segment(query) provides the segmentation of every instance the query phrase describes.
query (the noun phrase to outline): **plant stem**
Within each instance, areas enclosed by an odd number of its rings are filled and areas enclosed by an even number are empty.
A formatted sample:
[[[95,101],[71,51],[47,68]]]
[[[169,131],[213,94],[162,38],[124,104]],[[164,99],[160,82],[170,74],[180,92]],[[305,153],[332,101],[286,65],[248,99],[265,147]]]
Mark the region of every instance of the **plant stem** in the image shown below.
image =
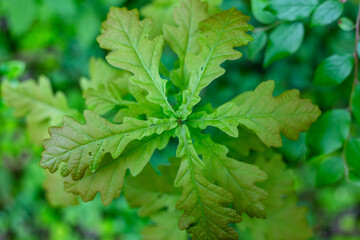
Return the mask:
[[[359,5],[356,23],[355,29],[356,29],[355,37],[354,50],[354,78],[351,91],[349,102],[349,109],[350,115],[352,112],[352,108],[351,108],[353,96],[354,96],[356,86],[359,82],[358,77],[359,60],[358,49],[359,36],[360,28],[360,2]]]
[[[360,28],[360,2],[359,4],[357,16],[355,30],[356,28],[355,34],[354,53],[353,52],[354,60],[354,79],[352,85],[349,102],[348,105],[348,109],[350,116],[351,119],[352,115],[352,102],[356,87],[359,82],[358,76],[359,74],[359,62],[358,47]],[[351,136],[351,128],[350,126],[349,132],[344,144],[343,149],[342,155],[344,161],[345,173],[348,179],[348,177],[349,171],[346,159],[345,150],[347,146]]]
[[[267,26],[262,27],[258,27],[256,28],[252,31],[253,33],[262,31],[266,31],[270,30],[275,27],[281,24],[283,22],[279,21],[277,21]]]

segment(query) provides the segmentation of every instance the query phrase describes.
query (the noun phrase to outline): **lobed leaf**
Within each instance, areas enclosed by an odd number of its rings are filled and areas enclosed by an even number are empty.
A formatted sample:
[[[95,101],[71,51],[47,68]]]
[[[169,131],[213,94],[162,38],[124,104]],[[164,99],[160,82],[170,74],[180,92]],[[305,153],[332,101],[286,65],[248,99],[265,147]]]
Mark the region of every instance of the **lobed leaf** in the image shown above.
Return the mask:
[[[123,122],[124,118],[129,117],[137,117],[142,115],[146,115],[147,118],[151,117],[160,118],[165,118],[167,117],[163,112],[162,108],[159,105],[149,102],[146,98],[147,93],[142,89],[132,84],[130,84],[129,89],[131,93],[136,100],[136,102],[134,101],[128,101],[126,105],[126,107],[120,109],[117,113],[114,118],[114,121],[119,123]]]
[[[174,188],[173,183],[179,166],[178,162],[171,162],[173,163],[169,166],[164,165],[159,167],[161,174],[161,176],[156,172],[151,165],[147,165],[137,177],[127,177],[126,183],[125,196],[131,207],[140,207],[139,212],[139,216],[149,216],[166,208],[169,211],[176,211],[175,204],[180,196],[181,192],[175,189]]]
[[[266,190],[269,194],[269,198],[263,202],[268,212],[267,220],[261,219],[251,218],[244,216],[244,221],[240,224],[235,225],[242,230],[249,229],[254,240],[287,240],[289,239],[304,240],[308,239],[312,237],[312,232],[307,220],[307,208],[297,206],[297,201],[294,189],[294,178],[290,171],[286,170],[286,166],[282,160],[279,154],[273,154],[268,160],[261,156],[256,159],[255,164],[268,174],[268,178],[266,181],[259,183],[259,186]]]
[[[199,33],[199,23],[204,20],[208,18],[207,9],[207,4],[198,0],[182,0],[179,7],[174,7],[174,20],[177,26],[165,24],[163,28],[165,40],[168,42],[170,46],[177,55],[179,59],[179,67],[171,71],[170,78],[175,85],[181,89],[187,89],[188,83],[190,77],[190,73],[185,65],[185,60],[189,53],[198,53],[199,49],[199,45],[197,44],[197,40]]]
[[[181,215],[181,211],[175,209],[175,202],[179,199],[181,192],[174,188],[173,184],[179,165],[179,159],[170,159],[171,165],[164,165],[158,167],[162,175],[157,174],[151,165],[147,165],[140,174],[135,177],[127,177],[125,184],[125,196],[128,202],[131,207],[140,207],[139,212],[139,216],[149,216],[151,221],[153,221],[155,225],[149,226],[142,231],[143,239],[161,239],[166,240],[170,238],[173,239],[187,239],[187,235],[185,231],[180,231],[178,227],[178,222]]]
[[[131,73],[123,70],[117,69],[108,64],[106,61],[100,58],[91,58],[89,62],[89,72],[90,78],[88,79],[84,77],[80,79],[80,86],[83,92],[88,89],[92,89],[97,90],[101,86],[106,85],[110,82],[112,83],[116,83],[120,91],[119,94],[124,96],[129,93],[129,78],[131,77]]]
[[[75,195],[71,193],[64,191],[64,180],[62,176],[58,173],[50,174],[52,173],[46,172],[46,178],[43,184],[45,190],[47,202],[48,201],[52,207],[60,207],[65,206],[74,205],[78,204],[78,197]]]
[[[211,179],[221,187],[232,193],[234,197],[233,204],[233,208],[240,214],[246,212],[249,216],[265,218],[266,214],[265,208],[261,201],[267,198],[267,193],[262,189],[256,186],[254,182],[266,181],[267,175],[256,166],[247,163],[241,162],[227,156],[228,150],[224,145],[218,144],[212,141],[210,137],[205,135],[195,137],[195,149],[202,155],[206,168],[204,169],[204,173],[207,179]]]
[[[69,117],[64,117],[63,123],[63,127],[54,127],[49,130],[51,137],[43,142],[44,150],[40,164],[44,168],[48,168],[51,172],[55,172],[58,168],[60,163],[64,162],[61,172],[64,177],[71,173],[73,179],[78,180],[82,178],[88,166],[93,173],[97,169],[102,159],[106,153],[110,153],[113,158],[117,158],[131,140],[139,140],[147,136],[154,134],[160,134],[164,131],[177,127],[177,123],[175,119],[151,119],[145,121],[129,118],[124,119],[124,123],[117,125],[110,122],[100,117],[96,113],[89,111],[85,111],[84,116],[87,124],[83,125]]]
[[[180,219],[179,228],[187,231],[192,234],[193,239],[237,239],[237,234],[235,230],[228,225],[229,223],[238,222],[242,219],[236,214],[235,210],[228,208],[227,205],[231,203],[233,199],[231,193],[222,188],[211,183],[203,176],[202,171],[204,164],[198,156],[192,144],[192,140],[188,129],[184,124],[177,131],[177,135],[179,139],[179,145],[177,151],[177,157],[181,158],[181,163],[180,168],[175,180],[175,187],[182,187],[183,191],[181,197],[177,203],[175,208],[185,210]]]
[[[214,137],[215,142],[225,145],[229,149],[228,154],[231,158],[240,159],[244,159],[245,157],[249,157],[252,152],[261,152],[261,153],[265,152],[267,148],[255,134],[249,130],[239,126],[238,129],[239,135],[235,138],[230,136],[223,132],[220,133],[215,136]]]
[[[102,26],[102,33],[97,39],[100,45],[100,47],[111,51],[106,58],[109,63],[114,66],[131,72],[135,75],[129,79],[134,84],[148,92],[147,99],[151,102],[162,106],[164,111],[167,115],[174,116],[176,115],[172,107],[169,103],[166,96],[166,80],[161,78],[159,72],[159,66],[164,40],[161,35],[153,39],[149,39],[149,35],[152,29],[153,24],[151,18],[146,18],[140,22],[139,17],[139,12],[136,10],[129,11],[125,8],[118,8],[112,7],[106,20]]]
[[[218,128],[234,138],[238,135],[237,126],[240,124],[251,130],[268,146],[280,147],[282,144],[280,133],[284,134],[288,139],[296,140],[300,132],[307,131],[312,123],[316,121],[320,114],[319,108],[311,103],[309,99],[300,99],[298,90],[290,90],[285,92],[277,97],[273,97],[274,85],[274,81],[268,81],[259,85],[251,94],[247,94],[246,100],[239,106],[232,102],[227,103],[219,107],[216,111],[211,114],[201,113],[188,121],[191,126],[203,129],[210,125]]]
[[[100,85],[97,90],[91,88],[85,90],[83,95],[86,100],[86,105],[87,103],[88,108],[99,114],[104,114],[117,107],[125,107],[129,105],[136,104],[135,102],[131,101],[123,100],[119,90],[118,84],[110,82],[103,85]]]
[[[178,225],[178,220],[181,215],[181,211],[173,211],[169,212],[164,210],[163,212],[150,216],[150,220],[155,224],[145,227],[142,232],[142,236],[144,240],[166,240],[170,239],[175,240],[187,240],[188,238],[186,232],[179,230]]]
[[[163,27],[166,24],[170,24],[172,25],[176,23],[173,18],[173,12],[175,8],[179,6],[179,0],[153,0],[148,4],[142,7],[140,11],[141,11],[141,15],[147,17],[151,17],[154,21],[154,29],[151,35],[157,35],[162,33]],[[222,5],[223,0],[200,0],[207,4],[209,13],[212,14],[222,11],[218,6]]]
[[[121,154],[120,156],[115,159],[108,155],[105,156],[97,170],[95,172],[87,171],[82,179],[75,181],[69,177],[66,178],[65,185],[65,190],[72,193],[80,195],[84,201],[92,201],[98,192],[100,193],[102,202],[106,206],[110,204],[115,197],[116,199],[120,195],[124,181],[124,177],[127,169],[129,168],[133,176],[138,175],[149,161],[151,157],[156,149],[163,149],[168,143],[170,135],[169,133],[164,133],[160,135],[155,134],[141,141],[134,141],[129,144]],[[130,204],[129,191],[129,189],[126,196]],[[144,172],[148,172],[145,168]],[[148,183],[154,183],[152,181]]]
[[[200,51],[198,55],[190,54],[186,61],[186,66],[191,73],[191,75],[188,88],[183,93],[183,102],[179,110],[181,118],[184,119],[191,114],[192,109],[200,100],[199,95],[202,89],[209,85],[213,80],[224,74],[225,70],[220,65],[227,60],[234,60],[240,58],[242,54],[233,47],[238,47],[246,44],[254,38],[244,32],[254,29],[253,27],[247,23],[250,17],[244,15],[239,11],[234,8],[231,9],[212,16],[208,19],[200,23],[200,31],[198,42],[200,46]]]
[[[64,115],[74,116],[78,116],[78,112],[68,106],[67,100],[65,96],[62,92],[58,92],[54,95],[50,82],[48,78],[44,77],[40,77],[38,83],[32,80],[25,81],[17,85],[12,84],[8,81],[4,81],[2,84],[2,95],[8,107],[12,107],[15,108],[14,115],[17,117],[22,117],[26,116],[27,125],[30,132],[30,136],[33,141],[39,144],[48,134],[47,130],[49,126],[55,126],[60,124],[61,120]]]

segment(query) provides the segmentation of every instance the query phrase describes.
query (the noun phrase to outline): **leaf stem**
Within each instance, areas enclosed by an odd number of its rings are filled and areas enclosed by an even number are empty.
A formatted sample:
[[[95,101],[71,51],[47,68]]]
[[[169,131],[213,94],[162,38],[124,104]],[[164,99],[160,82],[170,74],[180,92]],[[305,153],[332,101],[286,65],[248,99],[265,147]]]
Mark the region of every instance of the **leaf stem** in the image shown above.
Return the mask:
[[[358,76],[359,74],[359,62],[358,47],[360,28],[360,3],[359,3],[357,16],[355,28],[356,29],[355,33],[354,54],[353,52],[354,60],[354,79],[352,85],[349,102],[348,105],[348,109],[351,119],[352,113],[352,103],[353,97],[355,93],[356,86],[359,82]],[[345,151],[347,147],[349,141],[351,137],[351,127],[350,127],[348,135],[344,143],[342,153],[342,157],[344,162],[345,172],[346,178],[349,179],[349,167],[346,160],[346,156]]]
[[[359,82],[358,76],[359,72],[359,64],[358,45],[359,40],[360,24],[360,2],[359,4],[358,11],[355,29],[356,29],[355,37],[354,50],[353,57],[354,55],[354,78],[353,82],[350,96],[348,110],[349,108],[350,115],[352,112],[352,108],[351,108],[353,96],[354,96],[356,86]]]
[[[256,28],[252,31],[253,33],[263,31],[268,31],[276,27],[282,23],[282,21],[277,21],[269,25],[261,27],[258,27]]]

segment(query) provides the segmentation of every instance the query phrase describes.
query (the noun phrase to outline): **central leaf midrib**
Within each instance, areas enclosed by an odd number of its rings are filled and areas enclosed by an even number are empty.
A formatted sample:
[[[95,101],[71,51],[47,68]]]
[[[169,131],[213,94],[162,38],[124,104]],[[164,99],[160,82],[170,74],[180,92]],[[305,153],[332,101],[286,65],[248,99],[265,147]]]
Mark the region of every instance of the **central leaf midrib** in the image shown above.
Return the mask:
[[[63,155],[70,153],[79,149],[80,148],[84,148],[88,145],[92,144],[99,141],[105,141],[105,140],[121,136],[121,135],[130,134],[139,131],[144,131],[144,129],[151,128],[155,128],[162,127],[168,125],[174,124],[175,122],[175,121],[173,122],[169,122],[154,126],[149,126],[142,128],[133,130],[126,132],[120,133],[102,138],[100,139],[96,139],[87,143],[82,145],[80,143],[77,147],[70,150],[64,152],[64,153],[57,155],[52,155],[54,156],[46,161],[48,161],[53,160],[51,159],[57,158]],[[73,140],[67,137],[65,138],[68,139]],[[89,136],[87,133],[86,134]],[[63,137],[65,137],[64,135]]]
[[[273,114],[260,114],[252,115],[248,114],[236,116],[223,117],[213,118],[203,118],[193,119],[189,120],[189,122],[194,121],[202,121],[200,122],[207,121],[212,121],[231,120],[237,120],[246,119],[259,118],[272,117],[276,119],[276,117],[287,117],[292,116],[307,115],[311,115],[314,113],[304,113],[302,114],[281,114],[277,115]]]
[[[192,163],[192,157],[190,151],[188,147],[187,139],[184,132],[184,127],[183,127],[181,132],[181,136],[183,139],[184,143],[184,147],[185,147],[188,160],[189,164],[189,169],[191,176],[193,188],[195,190],[199,205],[203,218],[208,219],[204,211],[203,206],[197,186],[197,182],[198,182],[195,177],[195,174]],[[196,207],[195,205],[194,209]]]
[[[245,188],[241,187],[238,183],[233,173],[228,169],[226,165],[224,165],[222,161],[218,158],[212,150],[211,146],[204,144],[209,149],[211,154],[214,157],[211,159],[216,159],[216,160],[225,170],[228,174],[227,176],[230,176],[234,183],[235,181],[238,190],[239,189],[243,194],[246,198],[248,200],[249,204],[256,203],[252,201],[251,201],[247,194],[245,192]]]
[[[206,71],[210,61],[212,60],[212,58],[214,51],[218,45],[217,44],[225,29],[229,21],[230,17],[229,15],[225,23],[222,27],[220,33],[219,33],[214,45],[213,48],[212,48],[208,58],[207,57],[206,63],[202,72],[198,81],[196,81],[196,85],[195,86],[191,92],[191,96],[187,99],[189,99],[185,105],[184,107],[185,107],[183,111],[187,111],[186,110],[189,104],[193,99],[194,94],[197,89],[199,84],[203,77]]]
[[[138,59],[142,65],[144,69],[145,69],[148,76],[152,81],[156,87],[158,91],[161,95],[165,103],[174,115],[175,117],[176,115],[176,114],[166,98],[165,93],[160,90],[161,89],[160,86],[158,86],[157,82],[153,79],[149,72],[149,71],[145,65],[140,57],[140,55],[131,38],[129,34],[124,27],[121,20],[119,19],[117,15],[115,15],[116,18],[120,24],[128,39],[131,45],[135,52]],[[132,20],[134,18],[131,18],[131,22]],[[143,29],[141,29],[142,31],[143,33]]]

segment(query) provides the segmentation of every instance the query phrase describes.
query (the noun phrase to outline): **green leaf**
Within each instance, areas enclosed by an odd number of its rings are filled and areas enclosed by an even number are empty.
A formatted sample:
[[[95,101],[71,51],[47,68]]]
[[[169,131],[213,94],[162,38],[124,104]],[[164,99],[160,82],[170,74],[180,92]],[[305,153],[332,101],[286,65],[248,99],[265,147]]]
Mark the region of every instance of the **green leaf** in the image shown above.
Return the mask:
[[[270,34],[265,54],[264,65],[266,67],[272,63],[276,61],[286,57],[296,52],[300,47],[304,37],[304,27],[302,23],[296,22],[298,23],[284,23],[274,29]]]
[[[269,195],[268,199],[263,201],[264,204],[269,214],[272,212],[272,209],[280,208],[286,200],[285,198],[290,195],[294,193],[294,177],[291,171],[287,167],[283,160],[281,155],[273,152],[271,152],[268,156],[260,154],[255,160],[255,165],[257,166],[268,175],[267,180],[258,183],[257,185],[266,191]]]
[[[338,26],[341,27],[339,28],[345,31],[351,31],[355,29],[355,25],[353,21],[350,19],[346,17],[342,17],[338,22]]]
[[[78,201],[77,196],[71,193],[65,192],[64,187],[64,180],[60,174],[59,173],[51,174],[48,172],[46,172],[46,176],[47,176],[43,184],[45,190],[47,202],[48,201],[52,207],[60,207],[65,206],[74,205],[78,204]]]
[[[125,196],[128,202],[131,207],[140,207],[139,212],[139,216],[149,216],[166,208],[169,211],[175,211],[175,204],[182,192],[174,188],[173,184],[179,165],[178,159],[176,159],[177,162],[172,163],[169,167],[164,165],[159,167],[161,173],[161,177],[155,171],[151,165],[148,165],[142,170],[140,174],[135,177],[128,177],[126,181]]]
[[[295,0],[297,1],[291,0],[270,0],[270,8],[274,11],[276,16],[281,20],[294,21],[303,19],[309,16],[312,12],[317,6],[319,1],[315,0]]]
[[[312,123],[316,121],[320,114],[319,108],[313,105],[309,99],[301,99],[300,94],[298,90],[290,90],[285,92],[277,97],[273,97],[274,85],[274,81],[267,81],[259,85],[251,94],[247,94],[247,98],[240,106],[236,106],[234,102],[229,102],[219,107],[214,113],[210,114],[205,113],[193,116],[193,118],[189,120],[189,124],[194,127],[204,129],[208,126],[213,126],[218,128],[231,136],[236,137],[238,134],[237,126],[240,124],[251,130],[268,146],[280,147],[282,144],[280,133],[284,134],[288,139],[297,140],[300,132],[307,131]]]
[[[16,79],[22,75],[24,73],[26,65],[24,62],[16,60],[11,60],[13,61],[7,61],[0,64],[0,76],[5,76],[9,79]]]
[[[311,26],[323,26],[331,23],[340,17],[343,11],[343,4],[338,0],[328,0],[323,3],[317,7],[312,17],[311,22]]]
[[[114,119],[115,122],[122,123],[125,117],[137,117],[141,115],[145,114],[147,118],[151,117],[160,118],[165,118],[167,117],[163,112],[162,108],[158,105],[150,102],[146,99],[147,92],[142,89],[132,84],[129,85],[129,90],[133,96],[136,100],[136,102],[131,101],[127,101],[126,103],[126,107],[119,110],[115,116]]]
[[[131,207],[140,207],[139,212],[139,216],[149,216],[151,221],[155,223],[155,225],[149,226],[142,231],[143,239],[161,239],[166,240],[170,238],[173,239],[186,240],[187,236],[186,232],[179,230],[178,225],[179,219],[181,215],[181,211],[175,209],[175,203],[180,197],[181,191],[174,189],[173,183],[180,163],[178,158],[170,159],[171,165],[169,166],[165,165],[157,167],[161,173],[160,177],[149,164],[147,165],[137,177],[127,177],[125,184],[125,196],[128,202]]]
[[[154,134],[160,134],[164,131],[174,129],[177,125],[176,119],[151,119],[145,121],[129,118],[124,119],[124,123],[117,125],[110,122],[100,117],[95,113],[87,110],[83,113],[87,124],[83,125],[69,117],[64,117],[63,122],[63,127],[54,127],[49,129],[51,138],[43,141],[44,150],[40,164],[40,167],[47,168],[52,172],[56,172],[61,162],[65,163],[62,167],[61,174],[64,176],[71,174],[73,180],[80,180],[88,167],[93,173],[99,166],[106,153],[110,153],[113,159],[119,157],[126,146],[133,140],[139,140],[147,136]]]
[[[150,137],[141,141],[133,141],[126,147],[119,157],[115,159],[108,155],[105,156],[97,170],[93,173],[89,170],[85,173],[84,177],[79,180],[75,181],[69,177],[66,178],[65,186],[65,190],[72,193],[80,195],[84,201],[92,201],[98,192],[100,193],[102,202],[106,206],[110,204],[115,197],[116,199],[120,195],[122,188],[126,171],[129,168],[133,176],[138,175],[149,161],[151,157],[156,149],[163,149],[168,143],[170,135],[167,132],[160,135],[153,135]],[[129,201],[129,189],[127,190],[127,198]],[[148,183],[153,183],[153,179],[152,181]]]
[[[288,170],[286,170],[286,166],[282,160],[280,155],[277,154],[272,156],[267,160],[262,156],[258,157],[254,163],[269,175],[267,180],[258,184],[262,188],[266,190],[269,194],[269,199],[264,201],[268,214],[267,219],[258,219],[245,216],[243,222],[235,226],[242,230],[249,229],[254,240],[286,240],[290,239],[305,240],[312,238],[312,232],[307,220],[307,211],[305,207],[299,207],[296,200],[294,189],[294,178],[292,173]]]
[[[19,36],[27,32],[31,26],[36,16],[36,1],[30,0],[13,0],[11,1],[2,1],[2,10],[6,14],[12,35]]]
[[[132,76],[129,72],[122,70],[117,69],[108,64],[107,62],[100,58],[91,58],[89,64],[90,79],[82,78],[80,80],[80,85],[82,90],[85,91],[90,88],[96,90],[101,86],[105,85],[110,82],[117,83],[118,87],[120,90],[120,94],[124,96],[129,93],[129,78]]]
[[[313,152],[314,155],[327,154],[334,152],[342,147],[348,135],[349,130],[351,121],[349,112],[344,109],[334,109],[323,114],[319,119],[310,129],[307,134],[306,138],[306,142],[309,150]]]
[[[179,0],[154,0],[141,8],[141,14],[146,17],[151,17],[154,21],[154,30],[152,34],[156,35],[161,34],[164,24],[175,24],[173,17],[173,11],[175,7],[179,6]],[[213,14],[218,12],[222,10],[218,7],[224,0],[200,0],[207,4],[209,13]]]
[[[344,166],[343,159],[339,156],[333,156],[335,157],[330,157],[323,160],[320,164],[317,169],[316,181],[316,185],[319,186],[325,185],[332,184],[340,180],[344,175]]]
[[[193,235],[193,239],[238,239],[236,231],[229,226],[228,223],[238,222],[242,219],[236,214],[235,210],[226,207],[234,200],[231,193],[222,188],[211,183],[203,176],[202,172],[204,164],[193,147],[192,142],[188,128],[183,124],[177,131],[177,135],[179,139],[179,145],[177,151],[177,157],[181,158],[181,163],[180,168],[175,180],[175,187],[182,187],[183,191],[181,197],[177,203],[175,208],[185,210],[180,219],[179,228],[182,230],[186,230]]]
[[[255,19],[264,24],[269,24],[273,23],[276,19],[276,17],[270,12],[266,10],[270,4],[270,1],[268,0],[252,0],[251,3],[251,9]]]
[[[123,100],[120,93],[121,91],[116,83],[109,82],[104,85],[100,85],[97,90],[91,88],[85,90],[83,95],[86,100],[87,107],[95,112],[99,114],[103,114],[108,112],[116,107],[125,107],[132,104],[136,103],[132,101]]]
[[[149,93],[146,98],[151,102],[162,106],[165,114],[172,116],[176,115],[166,96],[166,84],[167,80],[161,78],[159,72],[159,66],[164,40],[161,35],[153,39],[149,39],[149,35],[152,29],[152,22],[151,18],[146,18],[140,22],[139,17],[139,13],[136,9],[129,11],[125,8],[116,8],[112,7],[107,19],[102,26],[102,33],[97,39],[100,44],[100,47],[111,51],[106,58],[109,63],[114,66],[131,72],[135,75],[129,79],[132,83],[140,87]]]
[[[358,125],[360,126],[360,85],[357,85],[354,91],[354,93],[353,97],[351,101],[351,108],[356,120],[357,120]]]
[[[315,72],[314,80],[314,84],[318,86],[335,86],[341,83],[349,76],[352,71],[354,63],[354,57],[350,54],[346,54],[344,55],[333,55],[324,60],[317,68]]]
[[[201,100],[199,93],[215,79],[224,74],[225,70],[220,65],[227,60],[234,60],[240,58],[242,54],[233,48],[245,45],[252,40],[252,37],[244,32],[254,29],[253,27],[245,22],[250,19],[234,8],[220,13],[219,13],[200,23],[200,32],[198,41],[200,46],[200,53],[197,55],[191,54],[186,60],[186,65],[191,73],[188,89],[183,92],[183,102],[180,108],[180,115],[184,121],[191,112],[193,107]]]
[[[254,37],[254,41],[249,44],[248,51],[249,57],[250,59],[254,59],[261,51],[265,46],[267,41],[267,35],[265,31],[257,31],[259,32],[254,32],[252,36]]]
[[[360,181],[360,139],[358,138],[351,138],[347,144],[345,150],[345,157],[348,169],[347,170],[347,174],[349,179],[355,182],[359,183]]]
[[[150,220],[156,225],[151,225],[144,228],[142,232],[142,239],[147,240],[169,240],[167,239],[176,240],[187,240],[188,238],[186,232],[179,230],[178,225],[178,220],[181,216],[181,211],[172,211],[170,212],[166,211],[155,215],[151,215]]]
[[[306,217],[307,213],[307,209],[304,207],[299,207],[295,197],[289,197],[286,202],[283,203],[281,207],[272,210],[266,220],[246,217],[244,217],[244,224],[237,224],[237,227],[241,229],[249,229],[251,233],[253,240],[286,240],[290,239],[305,240],[311,239],[313,235],[311,228],[308,223]]]
[[[292,165],[295,165],[306,159],[306,152],[307,150],[305,141],[306,137],[306,133],[300,133],[299,139],[295,141],[288,140],[287,138],[282,138],[283,142],[282,146],[279,150],[287,161]]]
[[[187,89],[188,83],[190,76],[190,72],[186,69],[185,62],[186,56],[188,56],[188,53],[198,53],[199,49],[197,42],[198,37],[199,33],[199,23],[204,20],[208,18],[207,11],[207,4],[202,2],[199,0],[182,0],[179,7],[174,8],[174,20],[177,25],[176,27],[174,26],[165,24],[163,28],[164,30],[164,37],[178,57],[179,61],[179,67],[171,71],[170,78],[175,85],[181,89]]]
[[[8,81],[4,81],[2,84],[2,95],[5,101],[5,104],[9,107],[15,108],[14,115],[17,117],[26,117],[26,120],[31,139],[36,143],[40,144],[41,140],[48,136],[48,128],[51,126],[55,126],[60,124],[61,120],[64,115],[74,116],[78,116],[78,111],[69,108],[65,95],[61,91],[54,94],[49,80],[45,77],[40,77],[38,83],[32,80],[28,80],[17,85]]]
[[[239,135],[235,138],[230,136],[222,132],[218,135],[216,135],[215,141],[224,145],[229,149],[229,153],[228,155],[236,159],[244,159],[244,157],[249,157],[251,152],[264,152],[267,148],[256,135],[249,130],[246,129],[239,126],[238,129]]]
[[[209,136],[204,135],[195,137],[195,148],[202,156],[206,167],[203,171],[207,179],[211,179],[221,187],[231,192],[234,197],[233,208],[240,214],[246,212],[249,216],[265,218],[266,214],[265,208],[261,202],[263,200],[267,198],[267,193],[263,190],[255,185],[255,183],[266,180],[267,175],[256,166],[235,160],[227,156],[228,150],[225,146],[213,142]]]

